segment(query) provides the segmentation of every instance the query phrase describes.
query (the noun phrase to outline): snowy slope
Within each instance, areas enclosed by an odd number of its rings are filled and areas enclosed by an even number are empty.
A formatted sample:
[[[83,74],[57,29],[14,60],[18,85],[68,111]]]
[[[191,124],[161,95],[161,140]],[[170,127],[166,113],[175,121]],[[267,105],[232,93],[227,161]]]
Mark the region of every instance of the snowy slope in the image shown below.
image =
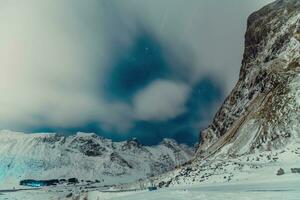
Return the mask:
[[[92,191],[80,194],[72,193],[72,197],[66,199],[66,196],[71,192],[56,192],[55,190],[49,191],[25,191],[21,192],[5,193],[2,195],[3,199],[16,200],[23,200],[27,199],[34,200],[45,200],[49,199],[54,200],[72,199],[83,200],[221,200],[276,200],[298,200],[300,195],[300,190],[296,180],[288,178],[287,179],[278,181],[270,180],[265,180],[264,182],[252,183],[226,184],[197,185],[180,187],[166,188],[151,192],[146,190],[129,192],[110,192]]]
[[[299,199],[300,194],[300,190],[297,186],[298,182],[292,179],[290,180],[288,179],[283,181],[277,182],[267,181],[259,183],[250,183],[228,184],[215,184],[203,186],[199,185],[195,185],[188,187],[178,187],[163,189],[153,192],[143,191],[135,192],[111,193],[91,192],[87,194],[81,194],[83,200],[85,196],[89,200],[98,200],[96,199],[105,200],[154,200],[158,199],[163,200],[254,200],[295,200]]]
[[[19,179],[58,179],[75,177],[81,180],[98,180],[104,184],[114,184],[132,181],[165,172],[174,169],[176,165],[182,164],[190,159],[193,155],[193,150],[185,145],[180,145],[171,139],[166,139],[157,146],[142,146],[136,139],[122,142],[115,142],[98,136],[94,134],[78,133],[75,135],[67,137],[54,134],[29,134],[6,131],[0,131],[0,183],[14,182],[16,184]]]
[[[141,185],[149,186],[153,183],[160,188],[169,187],[201,185],[204,186],[210,184],[240,184],[244,183],[251,184],[258,184],[267,180],[271,182],[291,180],[300,183],[300,173],[292,173],[293,168],[300,168],[300,147],[298,143],[291,143],[283,150],[263,151],[245,155],[244,156],[230,157],[220,154],[215,154],[215,155],[200,161],[195,161],[188,165],[183,166],[180,168],[152,178],[144,180]],[[115,187],[118,189],[129,189],[140,188],[141,182],[137,182],[135,183],[127,184]],[[276,174],[281,167],[284,171],[284,175],[279,176]],[[221,154],[228,150],[224,148]]]

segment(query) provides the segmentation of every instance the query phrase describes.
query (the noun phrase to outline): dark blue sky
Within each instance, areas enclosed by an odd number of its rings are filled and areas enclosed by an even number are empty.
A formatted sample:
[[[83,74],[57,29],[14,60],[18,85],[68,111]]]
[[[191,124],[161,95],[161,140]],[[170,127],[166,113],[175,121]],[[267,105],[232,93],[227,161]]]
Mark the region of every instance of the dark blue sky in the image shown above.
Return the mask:
[[[118,51],[113,54],[110,70],[108,73],[107,79],[105,82],[105,88],[108,98],[115,99],[120,99],[130,101],[135,93],[141,89],[145,87],[155,79],[161,79],[165,78],[170,77],[171,71],[166,60],[165,61],[164,53],[165,53],[163,48],[156,38],[152,36],[145,31],[140,31],[136,37],[133,41],[128,47]]]

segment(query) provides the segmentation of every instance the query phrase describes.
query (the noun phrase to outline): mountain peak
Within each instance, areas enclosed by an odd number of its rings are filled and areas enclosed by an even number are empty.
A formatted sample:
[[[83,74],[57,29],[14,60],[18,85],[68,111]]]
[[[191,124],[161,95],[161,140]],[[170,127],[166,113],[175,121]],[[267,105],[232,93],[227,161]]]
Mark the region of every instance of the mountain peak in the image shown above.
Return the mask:
[[[299,96],[300,79],[299,81],[300,65],[300,1],[296,0],[282,0],[272,3],[251,15],[248,19],[248,24],[245,39],[245,48],[239,81],[220,109],[217,113],[211,125],[201,133],[201,139],[197,155],[200,157],[206,157],[216,153],[227,147],[226,154],[241,154],[253,152],[257,149],[269,150],[275,148],[281,148],[291,141],[299,138],[299,115],[300,111]]]

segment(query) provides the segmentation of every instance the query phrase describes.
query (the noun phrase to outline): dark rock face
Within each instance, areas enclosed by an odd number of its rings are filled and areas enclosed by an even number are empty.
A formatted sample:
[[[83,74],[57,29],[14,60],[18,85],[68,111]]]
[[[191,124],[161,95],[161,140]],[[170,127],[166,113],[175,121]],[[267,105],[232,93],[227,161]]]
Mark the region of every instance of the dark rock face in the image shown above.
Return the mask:
[[[81,153],[82,153],[88,156],[93,156],[93,157],[97,156],[101,156],[103,153],[107,151],[105,147],[101,146],[98,142],[97,138],[95,138],[96,136],[93,137],[78,137],[73,140],[70,144],[69,147],[75,149],[79,149]]]
[[[275,175],[280,176],[285,174],[285,173],[283,169],[281,167],[277,172],[277,174]]]
[[[56,135],[41,138],[37,138],[38,141],[42,143],[45,143],[53,145],[57,142],[62,141],[66,138],[65,137],[58,134],[54,134]]]
[[[126,167],[132,169],[133,167],[124,159],[119,155],[118,154],[114,152],[114,154],[113,152],[110,156],[110,160],[113,162],[117,162],[120,166]]]
[[[132,139],[127,141],[126,142],[122,147],[122,150],[125,150],[123,151],[137,148],[141,148],[142,146],[140,142],[135,138]]]
[[[66,198],[71,198],[73,195],[73,193],[70,193],[66,195]]]
[[[291,117],[296,120],[300,116],[293,116],[289,113],[295,113],[299,112],[299,106],[295,104],[296,99],[295,94],[291,94],[290,83],[299,75],[300,69],[299,43],[300,29],[300,0],[279,0],[271,4],[254,13],[248,18],[247,29],[245,37],[245,47],[240,76],[237,84],[215,116],[211,125],[200,133],[201,139],[197,154],[201,158],[222,148],[225,144],[234,140],[243,126],[247,124],[250,120],[257,121],[260,130],[258,135],[250,146],[250,150],[261,147],[265,144],[271,147],[276,146],[284,145],[283,139],[291,137],[292,131],[282,131],[290,122]]]
[[[70,178],[69,180],[68,178],[68,183],[72,184],[76,184],[79,183],[78,179],[76,178]]]
[[[300,6],[300,2],[297,0],[281,0],[273,3],[250,15],[248,19],[247,26],[247,31],[245,37],[245,47],[243,59],[242,64],[241,74],[241,78],[244,78],[249,71],[249,63],[256,60],[260,54],[263,54],[265,49],[268,48],[267,45],[271,38],[276,38],[274,43],[271,48],[271,54],[265,57],[265,62],[275,59],[277,55],[281,48],[285,46],[292,36],[300,32],[300,27],[297,27],[297,23],[287,27],[287,31],[279,37],[276,37],[276,34],[278,34],[286,24],[289,19],[293,17],[299,12]]]

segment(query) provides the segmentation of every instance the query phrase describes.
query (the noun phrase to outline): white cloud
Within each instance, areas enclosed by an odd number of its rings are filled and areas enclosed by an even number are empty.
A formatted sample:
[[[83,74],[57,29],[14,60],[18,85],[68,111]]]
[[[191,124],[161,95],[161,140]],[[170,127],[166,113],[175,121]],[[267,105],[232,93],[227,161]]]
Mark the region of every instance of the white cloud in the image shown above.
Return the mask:
[[[69,128],[83,126],[90,122],[97,122],[107,129],[127,129],[131,126],[130,107],[122,102],[108,102],[101,98],[102,88],[99,82],[105,74],[106,58],[105,51],[108,47],[105,41],[106,33],[103,29],[104,23],[98,14],[97,1],[89,1],[88,5],[76,0],[63,2],[58,0],[48,1],[30,0],[23,2],[12,0],[10,1],[0,1],[0,36],[1,40],[0,51],[0,106],[0,129],[21,129],[41,127],[50,127]],[[98,27],[98,23],[103,26]]]
[[[229,0],[225,1],[213,0],[192,0],[188,2],[179,0],[154,1],[133,0],[123,1],[91,0],[87,1],[75,0],[28,0],[24,1],[12,0],[0,0],[0,114],[0,128],[13,129],[25,129],[29,127],[49,126],[58,127],[77,127],[91,121],[97,122],[107,129],[125,130],[130,128],[136,111],[136,117],[143,119],[165,120],[184,112],[184,103],[189,90],[187,86],[179,83],[160,81],[154,83],[139,93],[135,99],[136,105],[134,109],[125,103],[119,102],[108,102],[103,98],[101,81],[105,76],[112,50],[116,47],[115,39],[124,46],[129,45],[134,36],[135,24],[137,18],[147,25],[162,41],[166,41],[174,51],[178,58],[190,61],[192,70],[191,79],[198,79],[207,74],[214,74],[223,85],[227,92],[232,86],[237,77],[242,52],[243,36],[245,29],[246,18],[251,12],[265,4],[269,0]],[[186,51],[180,47],[186,47],[192,53],[187,56]],[[175,58],[171,57],[170,62],[174,62]],[[179,66],[184,71],[188,70]]]
[[[136,118],[142,120],[149,120],[162,121],[166,120],[171,119],[185,112],[186,109],[185,106],[186,101],[189,95],[190,90],[188,86],[184,84],[163,80],[157,80],[150,84],[148,87],[137,94],[134,99],[134,105]]]

